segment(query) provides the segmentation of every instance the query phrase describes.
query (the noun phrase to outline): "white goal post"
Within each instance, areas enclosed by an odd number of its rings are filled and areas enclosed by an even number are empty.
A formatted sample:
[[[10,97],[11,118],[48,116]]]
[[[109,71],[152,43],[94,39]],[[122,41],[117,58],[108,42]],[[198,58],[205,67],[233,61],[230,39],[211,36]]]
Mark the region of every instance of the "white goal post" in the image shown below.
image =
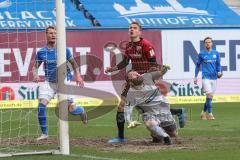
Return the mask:
[[[19,87],[18,93],[31,99],[24,100],[14,99],[14,102],[10,101],[11,99],[12,92],[8,90],[6,91],[0,90],[2,92],[4,92],[4,97],[0,97],[1,102],[0,111],[0,157],[8,157],[29,155],[52,154],[70,155],[69,139],[68,116],[68,109],[64,103],[59,103],[66,100],[67,96],[61,91],[63,86],[58,84],[58,91],[57,95],[59,109],[47,108],[47,123],[49,130],[49,139],[41,141],[36,141],[36,137],[41,135],[40,127],[37,120],[38,118],[37,104],[36,100],[38,88],[38,84],[31,82],[31,78],[29,72],[28,67],[24,67],[27,62],[30,64],[33,53],[37,51],[45,43],[44,36],[44,30],[45,26],[41,27],[37,26],[33,27],[28,27],[22,26],[11,29],[7,28],[1,29],[0,36],[0,49],[10,55],[14,51],[15,61],[5,60],[0,57],[1,63],[6,63],[5,67],[14,63],[21,64],[23,68],[15,67],[14,72],[26,73],[26,79],[23,83],[21,80],[21,74],[14,79],[9,75],[10,79],[0,77],[0,89],[6,86],[15,87]],[[57,79],[65,79],[66,71],[66,67],[62,67],[66,64],[66,41],[65,10],[64,0],[55,0],[31,1],[32,4],[26,0],[20,1],[14,1],[8,0],[0,7],[5,7],[5,12],[10,14],[15,13],[21,15],[25,14],[25,18],[35,19],[34,14],[39,3],[42,3],[46,11],[38,11],[43,13],[56,14],[57,44],[57,68],[61,66],[61,70],[57,69],[58,74]],[[14,108],[18,103],[21,103],[21,107]],[[36,20],[35,23],[41,25],[40,20]],[[16,14],[15,17],[9,16],[11,18],[19,19]],[[5,71],[1,67],[0,74],[1,74]],[[54,23],[56,17],[52,17],[52,22]],[[18,10],[18,7],[23,9],[23,11]],[[26,53],[25,57],[21,53]],[[9,71],[14,69],[9,67]],[[51,1],[51,7],[48,6]],[[17,60],[21,58],[21,62]],[[28,6],[32,7],[30,10]],[[57,110],[59,113],[55,113]]]
[[[64,4],[61,0],[57,0],[55,1],[56,5],[56,16],[57,37],[57,55],[58,53],[57,60],[57,64],[58,68],[63,68],[62,70],[58,69],[58,80],[63,80],[65,79],[66,71],[66,38],[65,19],[65,9]],[[60,153],[65,155],[69,155],[70,154],[69,143],[69,136],[68,117],[68,109],[64,103],[58,103],[59,111],[59,131],[60,149]],[[59,90],[58,97],[58,102],[62,102],[67,99],[67,95],[60,91],[64,91],[63,90],[63,85],[58,85],[58,92]]]

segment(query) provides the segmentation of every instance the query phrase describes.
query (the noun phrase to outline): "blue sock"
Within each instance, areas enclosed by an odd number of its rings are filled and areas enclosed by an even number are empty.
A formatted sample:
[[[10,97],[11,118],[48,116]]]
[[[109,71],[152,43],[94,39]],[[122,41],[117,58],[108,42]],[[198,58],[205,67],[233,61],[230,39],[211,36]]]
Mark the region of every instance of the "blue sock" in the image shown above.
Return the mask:
[[[41,103],[39,103],[38,108],[38,118],[42,133],[43,134],[47,134],[47,125],[46,110],[46,105],[45,105]]]
[[[208,113],[212,113],[212,98],[207,98],[206,102],[208,111]]]
[[[74,115],[79,115],[83,113],[84,112],[84,108],[80,106],[76,106],[72,112],[69,112]]]
[[[208,108],[207,107],[207,99],[206,102],[204,104],[203,111],[206,112]]]

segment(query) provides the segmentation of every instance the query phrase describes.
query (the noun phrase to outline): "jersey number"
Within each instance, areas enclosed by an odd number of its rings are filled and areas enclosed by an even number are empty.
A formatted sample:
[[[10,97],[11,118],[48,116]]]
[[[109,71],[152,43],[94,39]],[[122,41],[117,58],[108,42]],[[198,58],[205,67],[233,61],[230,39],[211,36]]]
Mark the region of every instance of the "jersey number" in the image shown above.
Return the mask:
[[[152,49],[151,48],[150,52],[149,52],[151,57],[153,57],[155,54],[154,50]]]

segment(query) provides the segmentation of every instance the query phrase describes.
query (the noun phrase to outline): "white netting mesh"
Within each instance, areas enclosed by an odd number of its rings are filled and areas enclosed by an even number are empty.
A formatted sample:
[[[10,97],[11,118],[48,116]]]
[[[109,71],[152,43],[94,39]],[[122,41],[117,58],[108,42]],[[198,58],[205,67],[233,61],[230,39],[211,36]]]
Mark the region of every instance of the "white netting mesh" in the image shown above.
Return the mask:
[[[42,134],[39,128],[37,117],[37,109],[1,109],[0,118],[1,122],[0,127],[0,146],[1,144],[0,153],[9,153],[26,152],[35,151],[50,150],[57,149],[58,143],[57,134],[58,128],[57,126],[58,120],[55,115],[55,109],[48,109],[47,112],[48,124],[49,132],[49,139],[41,141],[37,141],[36,138]]]
[[[44,46],[46,42],[44,28],[49,25],[54,25],[56,21],[55,12],[55,0],[0,0],[0,7],[1,12],[0,17],[0,69],[0,157],[2,153],[12,153],[49,150],[54,150],[58,148],[58,118],[55,112],[54,104],[50,103],[50,108],[47,108],[47,122],[49,138],[43,141],[38,141],[35,139],[42,134],[38,122],[38,101],[37,103],[39,87],[42,83],[37,84],[32,82],[33,78],[31,72],[36,53],[40,48]],[[39,74],[44,75],[41,65]]]

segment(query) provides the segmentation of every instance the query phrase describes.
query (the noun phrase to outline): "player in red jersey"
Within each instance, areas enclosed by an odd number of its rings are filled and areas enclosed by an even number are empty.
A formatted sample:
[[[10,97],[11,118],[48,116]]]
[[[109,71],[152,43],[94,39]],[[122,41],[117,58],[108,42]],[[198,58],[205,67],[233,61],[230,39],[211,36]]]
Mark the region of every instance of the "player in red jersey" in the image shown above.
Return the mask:
[[[124,68],[128,65],[130,60],[131,60],[132,65],[132,69],[136,71],[141,74],[148,72],[154,68],[158,68],[159,65],[158,65],[156,61],[156,57],[153,45],[147,40],[141,37],[141,32],[142,28],[140,24],[137,22],[132,22],[129,26],[129,32],[130,42],[127,43],[123,60],[120,63],[113,67],[107,67],[105,70],[106,74],[107,73],[123,69]],[[112,139],[107,142],[109,143],[114,143],[123,142],[125,141],[124,136],[124,125],[125,121],[124,116],[124,109],[126,96],[130,86],[126,85],[121,95],[121,101],[119,105],[118,104],[118,109],[116,118],[118,129],[118,137]],[[178,115],[179,119],[181,122],[180,128],[184,127],[185,121],[184,110],[183,108],[181,109],[171,109],[172,114],[174,115]]]
[[[136,70],[141,74],[146,73],[152,67],[156,65],[156,58],[153,46],[152,45],[149,41],[145,39],[140,37],[141,33],[141,26],[136,22],[132,22],[130,26],[129,27],[129,34],[131,41],[126,44],[124,59],[117,65],[113,67],[107,67],[105,71],[108,73],[108,72],[112,72],[118,70],[120,70],[124,68],[128,65],[130,60],[131,60],[132,65],[132,69]]]

